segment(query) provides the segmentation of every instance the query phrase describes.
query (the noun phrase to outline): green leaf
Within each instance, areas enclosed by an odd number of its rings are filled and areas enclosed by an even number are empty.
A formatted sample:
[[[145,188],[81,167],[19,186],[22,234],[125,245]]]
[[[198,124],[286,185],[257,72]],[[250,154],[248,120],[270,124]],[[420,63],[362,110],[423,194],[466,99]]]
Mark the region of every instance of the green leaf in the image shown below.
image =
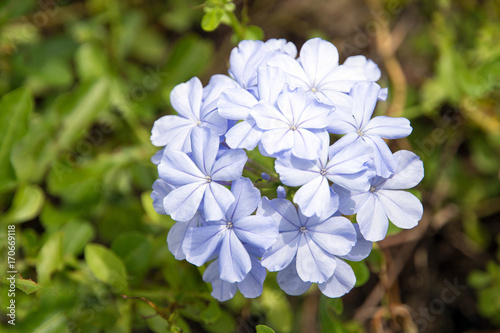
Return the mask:
[[[102,245],[96,244],[87,244],[84,251],[85,255],[85,260],[88,266],[96,278],[107,284],[112,286],[117,292],[123,292],[127,287],[127,273],[124,265],[121,259],[112,251]]]
[[[39,214],[43,206],[45,196],[41,188],[36,185],[22,185],[17,190],[14,197],[12,205],[2,220],[4,224],[21,223],[31,220]]]
[[[79,77],[84,80],[95,80],[107,75],[108,71],[108,67],[106,57],[102,49],[95,45],[90,43],[86,43],[81,46],[77,51],[75,56],[77,72]]]
[[[63,254],[66,255],[77,256],[81,254],[86,244],[94,238],[95,232],[93,227],[90,223],[86,221],[76,220],[72,220],[63,226],[62,230],[63,234],[62,244]]]
[[[201,22],[201,26],[203,30],[208,31],[212,31],[216,29],[219,25],[224,14],[224,10],[221,8],[209,8],[211,9],[207,9],[207,11],[204,15]]]
[[[292,331],[294,315],[290,303],[281,290],[268,288],[265,287],[263,292],[259,299],[261,305],[263,309],[267,312],[266,317],[267,322],[275,328],[279,332],[288,332]]]
[[[364,284],[368,281],[370,274],[369,270],[365,262],[348,262],[351,266],[355,274],[356,278],[356,282],[355,286],[358,287]]]
[[[487,287],[492,283],[493,277],[487,272],[476,270],[471,272],[468,276],[467,281],[469,285],[476,289],[483,289]]]
[[[16,277],[16,287],[21,290],[27,294],[30,294],[40,289],[41,287],[40,285],[35,282],[31,279],[23,279],[22,277],[18,277],[17,279]]]
[[[244,37],[245,39],[256,40],[261,40],[264,38],[264,34],[263,30],[259,27],[254,25],[247,26],[244,32]]]
[[[212,301],[213,302],[210,302],[207,308],[206,308],[202,311],[200,317],[202,321],[206,324],[213,324],[218,321],[221,316],[222,312],[218,304],[217,303]]]
[[[111,244],[111,249],[120,257],[121,257],[129,273],[134,274],[141,273],[147,268],[152,252],[152,247],[150,242],[147,237],[138,232],[127,232],[119,235]]]
[[[264,325],[257,325],[256,328],[256,332],[259,333],[275,333],[275,331],[269,327]]]
[[[42,284],[49,282],[51,275],[62,267],[62,233],[60,232],[51,234],[42,247],[37,257],[36,264],[36,269],[39,283]]]
[[[25,135],[28,129],[28,122],[33,106],[32,98],[30,92],[25,88],[20,88],[5,95],[0,101],[0,131],[2,138],[0,141],[0,190],[6,188],[15,181],[15,174],[10,161],[11,151],[15,143]]]
[[[169,100],[169,95],[172,88],[181,82],[185,82],[195,75],[199,75],[202,71],[209,63],[212,57],[213,51],[213,44],[195,35],[189,35],[176,42],[173,51],[170,56],[164,71],[168,74],[167,81],[165,79],[166,89],[163,93],[165,97]]]
[[[90,126],[98,114],[105,110],[108,104],[108,98],[109,84],[105,77],[91,83],[82,85],[77,91],[67,107],[70,111],[65,118],[56,143],[59,149],[69,149],[79,140],[86,135],[86,129]]]

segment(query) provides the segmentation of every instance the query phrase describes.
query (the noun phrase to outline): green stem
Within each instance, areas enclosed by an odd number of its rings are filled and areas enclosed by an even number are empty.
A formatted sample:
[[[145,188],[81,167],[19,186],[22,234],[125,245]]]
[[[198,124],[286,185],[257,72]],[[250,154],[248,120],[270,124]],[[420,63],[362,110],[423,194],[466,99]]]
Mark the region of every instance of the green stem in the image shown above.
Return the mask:
[[[230,11],[226,12],[230,19],[231,25],[233,29],[233,30],[238,38],[239,42],[240,41],[244,39],[244,27],[240,22],[234,13],[235,12],[228,12]]]

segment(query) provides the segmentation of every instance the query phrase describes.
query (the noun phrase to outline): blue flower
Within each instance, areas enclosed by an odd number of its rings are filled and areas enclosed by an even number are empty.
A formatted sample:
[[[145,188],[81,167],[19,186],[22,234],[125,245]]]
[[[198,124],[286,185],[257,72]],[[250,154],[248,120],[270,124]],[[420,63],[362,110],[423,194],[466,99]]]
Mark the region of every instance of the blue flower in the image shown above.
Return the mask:
[[[288,151],[293,155],[297,157],[312,160],[318,157],[321,149],[322,141],[318,135],[322,133],[326,133],[326,128],[330,122],[333,109],[316,101],[313,94],[304,92],[304,90],[300,89],[292,90],[285,89],[278,97],[275,105],[265,102],[260,102],[251,109],[250,115],[255,121],[257,125],[263,132],[261,141],[262,145],[261,153],[265,155],[275,157],[283,153]]]
[[[409,151],[402,150],[394,153],[394,157],[397,162],[397,169],[394,174],[388,178],[384,178],[377,176],[371,180],[371,186],[369,190],[364,192],[356,192],[352,193],[339,187],[335,187],[336,192],[340,195],[340,203],[339,210],[344,214],[348,215],[357,213],[356,218],[361,230],[363,237],[371,241],[380,241],[385,237],[388,229],[388,219],[399,228],[408,229],[415,227],[423,216],[423,208],[419,199],[412,194],[402,190],[411,188],[415,186],[420,182],[424,175],[423,163],[418,156]]]
[[[356,230],[357,238],[356,244],[348,254],[344,256],[335,256],[335,270],[332,276],[325,282],[318,284],[319,289],[324,295],[332,298],[339,297],[347,293],[354,287],[356,280],[355,274],[350,266],[343,259],[354,261],[360,261],[364,259],[370,254],[372,247],[372,242],[367,241],[360,235],[358,224],[353,224]],[[312,282],[303,281],[298,274],[296,260],[294,260],[285,268],[278,272],[277,277],[278,284],[283,291],[290,295],[300,295],[306,292],[312,284]]]
[[[245,247],[249,251],[252,268],[243,280],[239,282],[230,283],[221,279],[219,270],[220,264],[219,259],[214,260],[206,269],[203,275],[203,281],[211,283],[213,289],[211,295],[219,301],[226,301],[234,297],[234,296],[238,290],[247,298],[254,298],[260,296],[263,291],[263,283],[265,279],[267,271],[261,264],[258,258],[259,254],[255,254],[251,247],[247,245]]]
[[[272,58],[268,63],[269,66],[274,66],[283,70],[288,76],[292,88],[300,87],[314,93],[320,102],[341,107],[349,107],[352,103],[351,99],[347,94],[356,82],[370,80],[378,80],[380,76],[378,68],[374,63],[363,58],[352,58],[344,65],[339,65],[339,55],[336,47],[329,42],[319,38],[315,38],[307,41],[302,47],[300,51],[300,57],[297,61],[293,57],[286,55],[278,55]]]
[[[362,140],[371,145],[374,150],[374,162],[377,174],[383,177],[389,177],[397,169],[397,163],[385,141],[381,138],[391,139],[402,138],[408,136],[412,132],[412,128],[408,119],[401,117],[394,117],[378,116],[371,119],[371,117],[375,108],[380,90],[380,86],[372,82],[361,82],[353,86],[350,93],[354,100],[352,109],[348,112],[339,109],[333,116],[334,120],[329,127],[329,132],[337,134],[347,134],[338,141],[338,145],[344,147],[350,145],[358,140]]]
[[[202,227],[189,229],[183,242],[183,250],[188,261],[198,266],[202,265],[214,255],[218,253],[220,279],[231,283],[243,281],[252,267],[251,258],[244,244],[247,244],[262,252],[272,245],[278,236],[277,226],[271,218],[260,215],[250,215],[256,210],[261,198],[259,190],[255,188],[250,180],[246,178],[242,178],[233,182],[231,191],[235,198],[234,202],[229,206],[225,216],[217,220],[209,220]]]
[[[227,120],[221,117],[217,111],[217,102],[221,92],[228,88],[233,88],[237,86],[236,82],[227,76],[221,75],[214,75],[207,86],[204,89],[199,79],[195,77],[185,83],[177,85],[172,91],[170,95],[171,104],[179,115],[171,115],[163,116],[155,122],[152,131],[151,140],[154,145],[159,146],[165,146],[169,150],[180,150],[187,153],[191,152],[191,144],[190,140],[192,130],[197,127],[204,127],[208,128],[218,135],[224,135],[227,129]]]
[[[164,209],[175,221],[188,221],[195,215],[199,207],[203,205],[203,214],[207,220],[214,220],[223,218],[228,208],[235,199],[232,193],[226,187],[216,182],[237,180],[241,176],[244,165],[247,161],[247,157],[244,151],[240,149],[229,150],[217,158],[219,147],[219,138],[206,128],[196,128],[191,133],[192,158],[184,152],[177,150],[166,150],[158,167],[160,177],[168,183],[177,187],[164,198]]]
[[[150,196],[153,201],[153,206],[156,212],[160,214],[166,215],[167,213],[165,212],[164,203],[163,204],[164,199],[171,191],[176,188],[162,179],[157,179],[152,186],[153,190]]]
[[[170,251],[175,257],[175,259],[180,260],[186,259],[186,256],[182,248],[182,244],[188,230],[192,228],[202,226],[205,222],[200,212],[197,212],[192,219],[186,222],[176,222],[170,229],[167,236],[167,241],[168,247]]]
[[[308,217],[299,212],[291,202],[285,199],[277,199],[269,200],[264,197],[257,213],[272,217],[279,227],[279,237],[272,247],[267,250],[262,258],[262,265],[271,271],[279,271],[287,267],[296,259],[296,269],[301,281],[323,283],[330,279],[336,269],[337,261],[336,256],[347,255],[355,245],[357,238],[355,229],[352,223],[344,217],[338,216],[316,216]]]
[[[283,39],[271,39],[266,42],[250,40],[244,40],[239,43],[238,46],[231,51],[229,73],[231,77],[235,79],[242,88],[255,94],[257,87],[257,72],[259,68],[265,66],[270,59],[279,54],[285,54],[292,57],[296,57],[297,51],[294,44]]]
[[[262,130],[258,128],[254,119],[249,117],[251,109],[261,101],[265,101],[274,105],[279,95],[283,90],[287,82],[285,74],[279,68],[266,67],[262,67],[257,71],[257,75],[259,84],[256,91],[256,96],[244,89],[240,88],[227,89],[222,93],[218,102],[218,110],[220,115],[229,120],[244,120],[228,130],[225,136],[227,145],[232,148],[243,148],[249,150],[253,150],[260,142],[262,135]]]
[[[372,150],[370,146],[361,142],[337,152],[335,143],[329,148],[329,135],[325,133],[320,136],[323,142],[322,149],[319,158],[314,161],[300,159],[290,155],[281,156],[276,160],[275,167],[283,184],[290,186],[301,186],[295,195],[293,200],[301,209],[302,214],[309,216],[316,215],[321,216],[334,214],[338,207],[338,195],[330,189],[329,180],[344,187],[360,191],[368,190],[370,186],[369,179],[375,175],[371,170],[372,164],[371,156]]]

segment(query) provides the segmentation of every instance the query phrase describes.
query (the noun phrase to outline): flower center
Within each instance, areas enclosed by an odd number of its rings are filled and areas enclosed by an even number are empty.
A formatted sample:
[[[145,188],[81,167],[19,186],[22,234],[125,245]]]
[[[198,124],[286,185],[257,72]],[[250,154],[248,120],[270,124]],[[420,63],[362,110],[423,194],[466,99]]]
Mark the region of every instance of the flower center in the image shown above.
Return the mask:
[[[372,185],[373,186],[371,186],[369,191],[372,192],[374,192],[376,189],[376,187]]]
[[[357,132],[357,133],[359,136],[363,136],[364,135],[364,131],[363,133],[362,129],[358,129]]]
[[[205,178],[207,183],[213,182],[212,181],[212,180],[211,176],[208,176],[208,174]]]
[[[327,172],[327,171],[324,167],[322,170],[321,168],[320,174],[321,176],[325,176]]]
[[[227,229],[232,229],[233,227],[233,223],[229,221],[227,223]]]
[[[314,87],[312,87],[311,90],[313,93],[317,92],[317,89]]]
[[[305,228],[304,226],[299,229],[301,231],[299,232],[306,233],[307,231],[306,226]]]
[[[295,131],[297,130],[297,127],[294,125],[290,125],[290,130]]]
[[[199,120],[196,122],[196,126],[198,126],[202,123],[201,120]]]

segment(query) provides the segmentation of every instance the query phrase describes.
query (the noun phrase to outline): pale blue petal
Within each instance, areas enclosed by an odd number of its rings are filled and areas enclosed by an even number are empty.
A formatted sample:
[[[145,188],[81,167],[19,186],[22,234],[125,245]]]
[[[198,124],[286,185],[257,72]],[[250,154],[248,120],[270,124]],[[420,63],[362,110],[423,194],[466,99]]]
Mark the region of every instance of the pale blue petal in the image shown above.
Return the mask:
[[[226,225],[209,225],[207,226],[197,227],[188,229],[182,245],[182,249],[186,256],[187,261],[197,266],[203,265],[211,256],[219,246],[227,230]]]
[[[297,54],[297,49],[295,45],[291,42],[287,42],[286,39],[268,39],[264,44],[265,49],[271,51],[278,51],[279,53],[283,53],[287,54],[292,57],[295,58]]]
[[[247,216],[251,214],[256,210],[261,199],[260,191],[255,187],[250,179],[246,178],[240,178],[232,183],[231,191],[235,197],[235,201],[233,203],[229,208],[226,215],[229,221],[235,221],[239,219]]]
[[[380,190],[376,192],[381,203],[390,221],[400,228],[407,229],[415,227],[421,219],[423,214],[423,206],[419,199],[409,192],[394,190]]]
[[[360,261],[364,259],[369,255],[371,251],[373,246],[373,242],[365,240],[360,231],[358,222],[352,225],[356,228],[357,240],[355,245],[347,255],[342,256],[342,258],[347,260],[354,261]]]
[[[246,216],[234,222],[234,232],[242,242],[249,244],[261,249],[266,250],[275,242],[279,234],[277,225],[271,217],[260,215]]]
[[[356,140],[339,152],[337,146],[337,142],[330,146],[330,153],[329,151],[330,160],[327,166],[327,176],[331,174],[354,174],[368,169],[366,163],[371,160],[371,157],[373,150],[370,145],[361,140]],[[338,151],[338,152],[334,153],[334,151]]]
[[[266,102],[261,102],[252,108],[250,115],[255,121],[260,129],[264,130],[283,129],[290,129],[289,121],[282,112],[272,105]]]
[[[339,211],[343,214],[348,215],[352,215],[356,213],[364,202],[368,199],[368,197],[372,195],[370,192],[362,192],[352,195],[343,195],[339,194]],[[334,184],[333,188],[337,193],[341,192],[340,187]]]
[[[208,183],[192,183],[180,187],[174,190],[167,195],[164,200],[164,207],[167,214],[171,215],[172,219],[179,221],[189,221],[196,213],[199,207]]]
[[[318,38],[313,38],[304,43],[300,51],[300,57],[299,61],[307,74],[312,84],[311,88],[317,88],[314,84],[319,84],[325,77],[328,73],[338,66],[339,55],[336,47],[329,42]]]
[[[398,163],[398,167],[394,174],[381,185],[378,189],[385,190],[393,190],[408,189],[417,185],[422,179],[424,175],[424,170],[423,163],[417,155],[412,152],[404,150],[400,150],[393,154]]]
[[[186,258],[185,254],[182,249],[182,245],[187,233],[190,228],[194,228],[203,225],[203,220],[200,213],[197,213],[190,221],[186,222],[176,222],[170,229],[167,236],[167,240],[168,248],[177,260],[182,260]]]
[[[159,176],[169,183],[175,186],[181,186],[196,182],[204,181],[205,175],[200,171],[196,165],[184,152],[178,151],[166,151],[158,168]]]
[[[299,243],[301,237],[297,231],[293,231],[291,232],[282,232],[278,237],[275,243],[264,254],[262,258],[261,264],[265,267],[270,271],[279,271],[289,265],[291,261],[295,258],[297,251]]]
[[[232,148],[241,148],[249,150],[253,150],[258,144],[262,137],[262,131],[257,126],[253,119],[248,121],[243,121],[237,124],[228,131],[225,135],[228,146]]]
[[[192,128],[196,126],[196,122],[182,117],[171,115],[167,115],[156,120],[153,126],[151,138],[153,145],[161,147],[169,145],[169,149],[182,149],[185,142],[186,138],[191,132]]]
[[[369,122],[375,108],[378,99],[378,95],[380,88],[378,84],[371,82],[358,82],[351,88],[350,95],[354,98],[353,109],[353,115],[356,121],[358,129],[363,129]]]
[[[350,146],[356,142],[357,145],[359,143],[356,141],[362,141],[360,136],[356,133],[352,132],[345,135],[335,142],[329,147],[328,156],[329,160],[332,160],[334,156],[347,147]],[[367,144],[365,143],[361,143],[365,145]]]
[[[282,185],[278,186],[277,191],[277,198],[284,199],[286,198],[286,190]]]
[[[395,117],[377,116],[370,120],[367,126],[363,129],[363,133],[367,135],[375,136],[379,136],[383,138],[390,139],[395,139],[402,138],[408,136],[412,132],[412,128],[408,119],[401,117]]]
[[[263,285],[266,275],[267,271],[261,264],[259,260],[256,257],[252,256],[251,257],[252,268],[243,281],[237,283],[238,288],[245,298],[253,298],[257,297],[261,295],[263,291]]]
[[[252,266],[249,255],[241,242],[237,237],[234,232],[228,231],[223,239],[219,255],[219,262],[220,278],[225,281],[232,283],[241,281],[246,277]]]
[[[371,194],[360,207],[355,219],[359,225],[361,233],[365,239],[374,242],[384,239],[387,233],[388,227],[388,221],[386,213],[382,205],[376,196],[376,195]]]
[[[208,266],[203,275],[203,280],[212,284],[213,289],[211,293],[212,297],[213,297],[219,301],[222,302],[226,301],[234,297],[238,289],[236,283],[231,283],[224,281],[220,279],[219,266],[219,260],[217,259]]]
[[[185,118],[189,118],[195,122],[201,119],[200,115],[203,92],[202,82],[196,77],[194,77],[185,83],[182,83],[173,88],[170,95],[170,101],[172,106],[179,114]]]
[[[257,214],[258,215],[270,216],[275,222],[278,227],[280,232],[293,231],[297,231],[302,226],[296,209],[294,205],[289,201],[285,199],[278,199],[268,200],[267,197],[263,197],[258,209]]]
[[[156,212],[160,214],[166,214],[163,204],[164,199],[171,191],[176,188],[162,179],[157,179],[152,186],[153,190],[150,196],[153,200],[153,206]]]
[[[258,100],[250,93],[244,89],[240,88],[226,89],[221,95],[218,101],[218,111],[221,116],[227,119],[236,120],[242,120],[247,119],[248,116],[252,107],[258,103]]]
[[[319,215],[317,216],[323,215],[325,210],[329,209],[331,197],[330,194],[330,189],[327,178],[318,174],[318,176],[301,187],[296,193],[293,200],[299,207],[302,213],[306,216]]]
[[[213,166],[211,173],[212,180],[221,181],[231,181],[240,178],[245,164],[248,158],[245,152],[241,149],[231,149],[225,153],[217,160]]]
[[[366,80],[366,76],[362,67],[346,66],[345,64],[337,66],[330,71],[319,84],[319,89],[322,91],[335,91],[339,92],[348,93],[355,83]]]
[[[233,88],[237,88],[239,86],[236,81],[225,75],[217,74],[211,77],[209,82],[207,86],[203,89],[203,103],[201,109],[201,118],[204,119],[212,113],[218,114],[217,109],[218,101],[220,97],[223,92]]]
[[[356,242],[357,237],[356,235],[356,231],[352,223],[344,217],[332,217],[312,226],[307,226],[308,233],[311,238],[315,242],[325,250],[331,254],[340,256],[348,254],[352,249]]]
[[[329,89],[328,90],[327,86],[320,88],[315,94],[319,102],[329,105],[335,106],[338,111],[340,109],[345,110],[352,110],[354,104],[354,100],[349,94],[335,90]]]
[[[219,136],[221,136],[225,134],[227,130],[228,126],[228,124],[227,120],[219,115],[216,111],[216,109],[214,109],[215,111],[210,113],[204,118],[203,119],[199,126],[208,128],[213,131],[213,132]]]
[[[373,160],[376,172],[376,174],[384,178],[389,178],[397,169],[398,163],[391,151],[383,139],[377,136],[365,136],[364,141],[371,145],[373,149]]]
[[[378,96],[378,100],[382,101],[386,101],[388,97],[388,88],[384,88],[380,89]]]
[[[212,221],[219,220],[224,218],[229,207],[235,200],[234,196],[228,189],[221,185],[213,182],[204,188],[206,188],[203,200],[203,212],[206,220]]]
[[[366,76],[366,80],[371,81],[378,81],[381,76],[381,72],[379,68],[372,60],[368,59],[367,60],[365,56],[360,55],[348,57],[344,62],[343,66],[353,66],[362,67]]]
[[[334,273],[336,261],[334,256],[332,256],[327,253],[305,233],[301,239],[297,252],[296,265],[299,277],[304,281],[319,283],[327,281]]]
[[[281,289],[286,293],[290,295],[297,296],[304,294],[308,290],[312,284],[311,282],[306,282],[302,281],[298,275],[296,268],[296,262],[294,259],[287,267],[277,273],[277,281]]]
[[[301,186],[307,183],[320,176],[320,168],[315,161],[306,160],[293,157],[289,155],[289,156],[277,158],[275,162],[275,169],[279,176],[282,183],[289,186]]]
[[[313,100],[313,97],[306,93],[306,91],[301,88],[296,88],[294,91],[288,88],[284,88],[286,89],[278,96],[277,101],[278,110],[280,111],[285,118],[288,125],[297,125],[296,119],[298,120],[308,104]]]
[[[151,162],[157,166],[161,163],[161,160],[163,156],[165,149],[165,147],[156,152],[151,158]]]
[[[315,160],[320,158],[321,151],[323,143],[318,135],[306,129],[302,128],[294,131],[292,131],[293,135],[293,145],[291,151],[292,154],[297,157],[309,160]]]
[[[286,128],[281,129],[270,130],[263,133],[262,137],[261,142],[264,147],[265,151],[272,156],[276,154],[290,150],[293,146],[294,142],[294,135],[292,130]]]
[[[309,90],[311,87],[311,83],[306,73],[300,63],[293,58],[285,54],[275,56],[268,62],[268,66],[277,67],[287,74],[287,78],[291,88],[301,87]]]
[[[347,112],[343,110],[336,110],[332,115],[332,120],[330,124],[327,129],[329,133],[338,134],[356,133],[357,131],[355,120],[351,112]]]
[[[261,65],[264,53],[262,50],[264,44],[262,41],[244,40],[237,45],[239,46],[232,49],[230,56],[230,64],[229,73],[242,87],[246,89],[252,86],[256,85],[256,70]]]
[[[198,167],[205,175],[209,175],[216,158],[219,148],[219,138],[208,129],[204,128],[197,127],[191,132],[192,153],[193,159]]]
[[[344,295],[350,291],[354,286],[356,282],[356,278],[354,273],[352,269],[349,264],[344,261],[340,259],[336,259],[336,267],[335,272],[331,278],[326,282],[318,285],[319,288],[324,295],[328,297],[335,298],[340,297]]]
[[[374,175],[374,171],[372,169],[373,164],[370,146],[361,140],[357,140],[352,144],[331,157],[326,169],[326,177],[334,183],[352,191],[361,192],[368,191],[371,185],[369,181]]]
[[[271,104],[275,103],[280,93],[284,90],[285,86],[288,82],[287,78],[285,74],[280,68],[267,66],[259,68],[258,73],[258,85],[259,99],[267,102]]]

